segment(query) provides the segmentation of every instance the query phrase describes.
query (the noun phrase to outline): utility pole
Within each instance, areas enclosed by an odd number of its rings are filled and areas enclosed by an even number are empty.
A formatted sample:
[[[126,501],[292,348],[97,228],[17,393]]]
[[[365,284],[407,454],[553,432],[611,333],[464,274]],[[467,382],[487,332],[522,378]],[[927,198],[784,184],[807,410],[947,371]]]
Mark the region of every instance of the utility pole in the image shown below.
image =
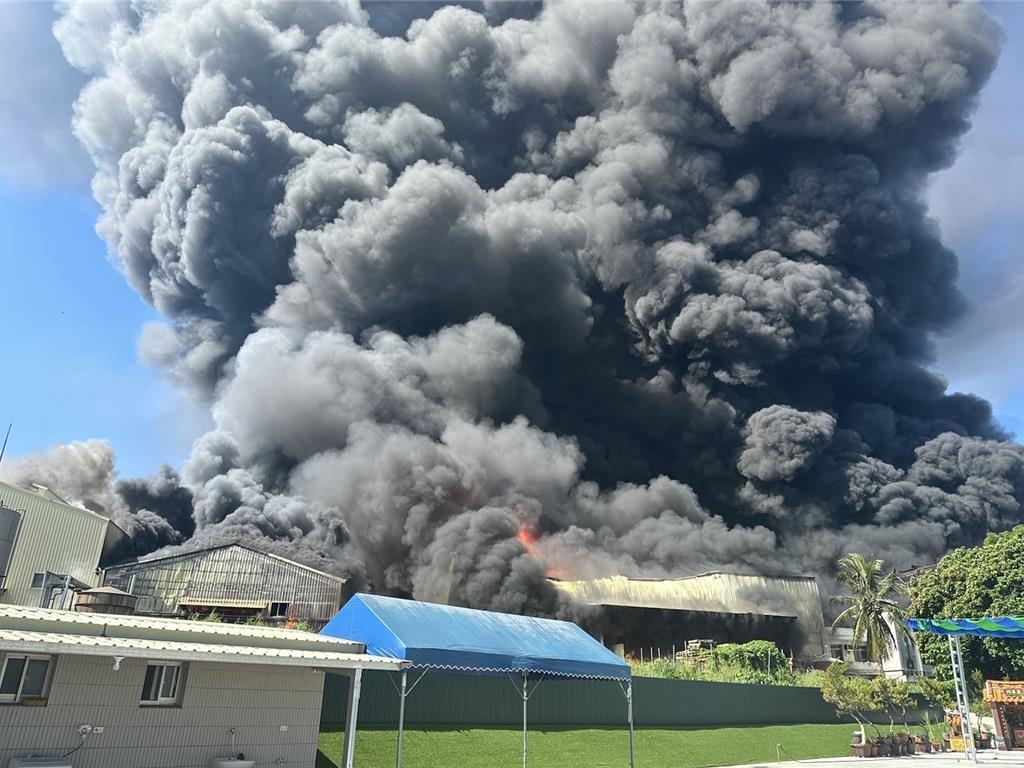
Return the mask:
[[[0,463],[2,463],[3,456],[7,445],[13,423],[14,422],[10,422],[3,443],[1,448],[0,446]]]

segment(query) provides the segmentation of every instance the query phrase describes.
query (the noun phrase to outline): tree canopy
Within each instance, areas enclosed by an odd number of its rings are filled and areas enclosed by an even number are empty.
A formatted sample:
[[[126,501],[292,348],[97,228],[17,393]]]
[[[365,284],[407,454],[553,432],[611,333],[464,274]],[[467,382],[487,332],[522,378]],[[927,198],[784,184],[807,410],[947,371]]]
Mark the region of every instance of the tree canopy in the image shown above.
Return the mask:
[[[879,664],[889,651],[896,647],[898,635],[906,633],[904,611],[898,600],[906,595],[906,585],[894,571],[885,572],[883,560],[867,558],[859,554],[850,554],[837,561],[836,581],[848,591],[833,598],[834,602],[848,605],[835,619],[833,626],[849,625],[853,627],[854,643],[863,643],[870,659]]]
[[[1024,528],[1024,524],[1005,532],[988,534],[982,546],[957,549],[943,557],[935,567],[919,574],[912,580],[910,615],[920,618],[977,618],[989,616],[1024,615]],[[987,679],[1018,679],[1024,676],[1024,641],[962,636],[961,644],[966,671]],[[924,662],[935,665],[939,676],[950,677],[948,648],[946,638],[918,632],[916,636]]]

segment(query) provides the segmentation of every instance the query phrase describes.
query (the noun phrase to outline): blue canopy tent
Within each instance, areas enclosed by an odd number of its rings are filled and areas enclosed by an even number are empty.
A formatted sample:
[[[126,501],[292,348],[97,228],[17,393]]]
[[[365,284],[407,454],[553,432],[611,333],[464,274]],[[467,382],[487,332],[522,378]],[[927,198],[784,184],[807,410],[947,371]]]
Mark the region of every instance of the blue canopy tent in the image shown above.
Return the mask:
[[[965,682],[966,678],[963,663],[959,637],[964,635],[1013,639],[1024,639],[1024,617],[1003,616],[974,619],[924,619],[912,618],[907,620],[907,625],[910,630],[946,636],[949,642],[951,665],[957,704],[961,720],[961,733],[964,743],[964,751],[967,758],[976,761],[977,757],[974,743],[969,724],[970,710]]]
[[[634,765],[633,718],[631,674],[630,666],[573,623],[362,594],[356,594],[322,630],[322,634],[341,637],[363,643],[369,654],[407,660],[410,664],[400,672],[399,732],[396,765],[401,768],[405,702],[406,697],[427,671],[509,677],[523,700],[523,766],[527,764],[527,723],[530,679],[536,680],[533,690],[542,678],[549,676],[618,681],[626,698],[630,748],[630,767]],[[422,670],[412,687],[408,686],[408,670]]]

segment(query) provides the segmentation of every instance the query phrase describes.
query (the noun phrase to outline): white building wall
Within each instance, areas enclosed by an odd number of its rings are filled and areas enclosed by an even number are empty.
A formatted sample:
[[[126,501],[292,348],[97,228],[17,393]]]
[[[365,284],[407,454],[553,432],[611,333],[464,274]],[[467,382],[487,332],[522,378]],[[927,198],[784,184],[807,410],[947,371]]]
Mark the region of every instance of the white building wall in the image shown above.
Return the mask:
[[[60,756],[81,744],[76,727],[84,723],[103,727],[103,733],[89,736],[84,746],[69,758],[74,768],[208,768],[211,758],[232,754],[230,728],[236,728],[235,749],[262,768],[281,766],[311,768],[315,765],[324,674],[307,668],[199,662],[190,662],[179,708],[140,707],[146,662],[126,658],[115,672],[112,657],[61,656],[57,658],[46,707],[0,705],[0,767],[6,767],[11,756]]]
[[[913,639],[899,636],[896,648],[891,650],[882,660],[882,674],[889,678],[909,680],[923,675],[923,667],[919,652]],[[830,646],[841,645],[852,651],[841,660],[849,661],[848,674],[871,676],[879,676],[879,665],[874,662],[855,660],[852,654],[853,642],[853,630],[848,627],[839,627],[829,630]],[[892,622],[887,619],[887,623],[893,628]]]

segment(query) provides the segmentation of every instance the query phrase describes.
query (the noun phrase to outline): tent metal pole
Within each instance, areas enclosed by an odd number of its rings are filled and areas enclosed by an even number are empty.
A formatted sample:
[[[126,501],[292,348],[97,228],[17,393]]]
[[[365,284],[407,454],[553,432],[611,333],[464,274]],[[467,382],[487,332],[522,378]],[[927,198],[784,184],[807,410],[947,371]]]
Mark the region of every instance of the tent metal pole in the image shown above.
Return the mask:
[[[626,693],[628,718],[629,738],[629,748],[630,768],[635,768],[634,730],[633,696],[632,681],[630,679],[627,685]]]
[[[361,688],[362,668],[357,666],[354,671],[354,675],[351,682],[347,722],[344,746],[345,751],[344,768],[353,768],[359,702]]]
[[[527,724],[528,692],[528,672],[523,671],[523,688],[522,692],[523,704],[523,768],[527,768],[528,754]]]
[[[961,734],[963,738],[965,757],[969,760],[976,762],[977,758],[970,722],[970,710],[966,680],[963,664],[960,640],[959,636],[948,635],[951,663],[951,667],[954,684],[956,700],[961,719]]]
[[[400,703],[398,723],[397,755],[396,760],[396,768],[401,768],[402,764],[403,748],[404,726],[405,707],[407,691],[407,671],[403,669],[401,672],[400,693]]]

